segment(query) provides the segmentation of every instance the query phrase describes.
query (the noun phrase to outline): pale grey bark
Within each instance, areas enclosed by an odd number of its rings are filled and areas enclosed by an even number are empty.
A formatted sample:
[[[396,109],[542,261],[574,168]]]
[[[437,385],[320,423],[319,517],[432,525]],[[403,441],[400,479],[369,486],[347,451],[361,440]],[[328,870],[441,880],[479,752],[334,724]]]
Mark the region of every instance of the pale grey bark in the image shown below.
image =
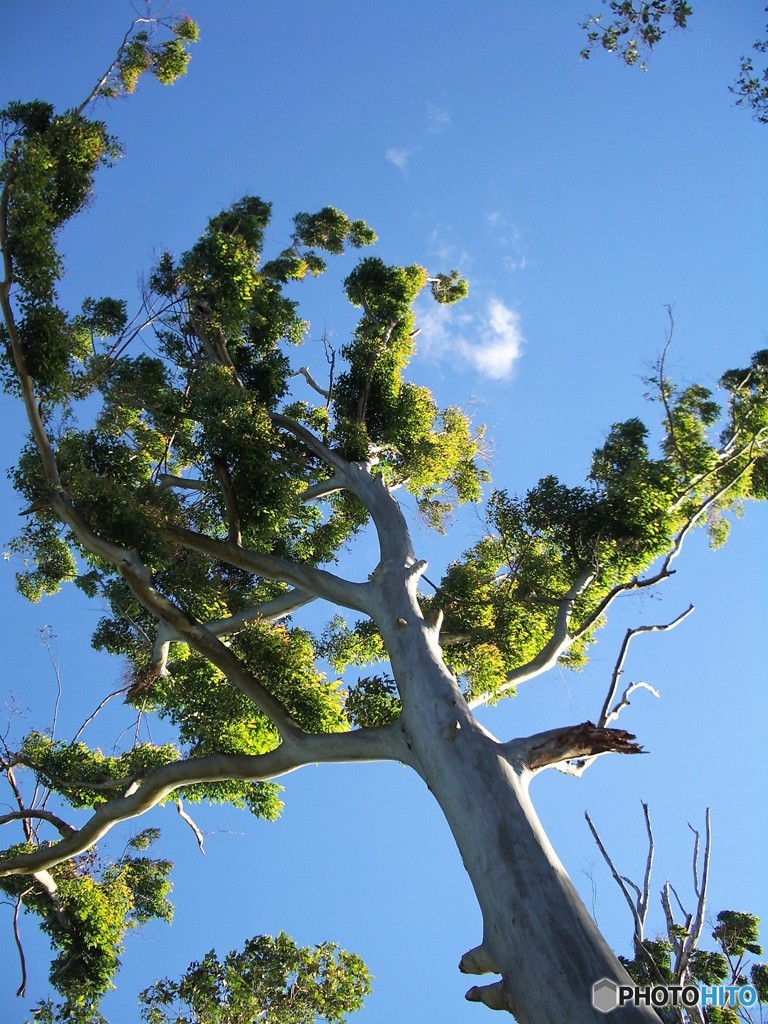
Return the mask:
[[[315,379],[312,375],[308,366],[303,366],[291,374],[291,377],[303,376],[307,383],[318,393],[328,401],[331,396],[330,390],[322,387]]]
[[[259,755],[218,754],[173,762],[150,771],[145,778],[113,780],[104,788],[124,788],[122,793],[99,805],[81,828],[56,843],[0,862],[0,876],[45,871],[89,849],[117,824],[146,813],[179,788],[201,783],[234,780],[258,782],[272,780],[309,764],[379,761],[398,761],[409,764],[410,756],[399,727],[391,726],[378,729],[362,729],[347,733],[290,737],[273,750]]]
[[[464,970],[489,971],[501,976],[501,981],[471,988],[467,997],[496,1009],[507,1009],[525,1024],[560,1024],[564,1021],[595,1022],[605,1020],[591,1005],[592,984],[604,976],[628,984],[628,976],[602,938],[552,848],[536,816],[528,792],[531,774],[523,765],[512,766],[502,745],[476,721],[454,678],[442,661],[435,626],[421,615],[411,568],[401,566],[400,571],[381,572],[371,581],[376,604],[374,615],[384,640],[403,703],[401,726],[416,769],[438,802],[452,832],[473,885],[483,917],[483,942],[462,960]],[[615,1017],[623,1023],[657,1020],[651,1009],[622,1008]]]

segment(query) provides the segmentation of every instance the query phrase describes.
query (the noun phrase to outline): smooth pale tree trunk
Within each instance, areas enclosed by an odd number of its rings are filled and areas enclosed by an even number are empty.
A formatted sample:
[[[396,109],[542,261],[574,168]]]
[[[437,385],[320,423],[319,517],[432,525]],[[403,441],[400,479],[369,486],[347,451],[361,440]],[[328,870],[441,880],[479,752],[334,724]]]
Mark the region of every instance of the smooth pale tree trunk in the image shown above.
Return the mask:
[[[514,744],[501,744],[476,721],[440,654],[437,624],[422,617],[413,583],[403,588],[402,570],[390,581],[380,579],[377,620],[403,700],[402,729],[416,768],[439,804],[452,831],[481,907],[484,930],[481,944],[462,958],[461,969],[470,974],[501,974],[501,981],[470,989],[466,997],[512,1013],[523,1024],[658,1024],[659,1018],[651,1008],[621,1007],[607,1016],[591,1007],[592,984],[604,977],[629,985],[630,979],[598,931],[544,833],[528,796],[529,768],[514,759]]]

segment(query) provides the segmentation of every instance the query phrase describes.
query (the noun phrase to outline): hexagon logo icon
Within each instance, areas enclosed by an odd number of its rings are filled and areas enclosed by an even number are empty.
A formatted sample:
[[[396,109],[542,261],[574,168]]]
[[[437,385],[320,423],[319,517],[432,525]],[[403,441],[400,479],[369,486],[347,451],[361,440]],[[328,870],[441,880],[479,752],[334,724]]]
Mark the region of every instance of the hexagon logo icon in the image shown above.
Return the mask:
[[[602,1013],[608,1013],[618,1006],[618,985],[613,981],[606,978],[602,978],[593,984],[592,993],[592,1004],[595,1009]]]

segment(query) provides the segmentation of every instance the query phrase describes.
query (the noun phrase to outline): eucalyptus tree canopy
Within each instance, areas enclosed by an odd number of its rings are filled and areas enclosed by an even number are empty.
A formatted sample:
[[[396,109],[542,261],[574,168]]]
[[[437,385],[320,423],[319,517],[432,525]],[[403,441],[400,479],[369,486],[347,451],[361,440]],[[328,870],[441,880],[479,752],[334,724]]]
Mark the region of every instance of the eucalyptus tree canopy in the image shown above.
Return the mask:
[[[134,745],[115,755],[33,731],[2,763],[19,808],[2,820],[22,823],[24,841],[4,851],[0,868],[6,892],[39,914],[58,951],[51,978],[66,1002],[46,1012],[88,1020],[115,967],[126,927],[167,913],[167,862],[137,855],[158,837],[145,830],[120,862],[100,866],[91,851],[107,831],[169,799],[227,802],[269,820],[281,811],[275,778],[308,764],[379,760],[401,763],[416,772],[432,791],[455,837],[483,914],[483,936],[461,959],[462,972],[498,976],[466,998],[512,1012],[524,1024],[602,1020],[589,1001],[594,979],[628,979],[583,906],[536,817],[529,795],[531,778],[551,765],[578,774],[599,754],[639,752],[633,736],[613,726],[622,695],[609,692],[600,718],[525,737],[497,739],[478,723],[472,709],[514,695],[516,686],[558,665],[579,666],[614,600],[662,584],[691,529],[705,523],[717,543],[725,539],[727,509],[768,490],[768,352],[723,375],[721,402],[700,385],[677,389],[659,368],[655,381],[662,423],[657,444],[638,418],[616,424],[594,454],[586,483],[574,488],[548,475],[522,497],[493,491],[488,502],[489,533],[454,560],[441,580],[430,585],[396,495],[409,493],[428,524],[443,530],[455,505],[480,501],[488,475],[482,465],[483,435],[459,408],[439,409],[429,389],[405,378],[416,335],[413,302],[426,289],[438,303],[454,303],[467,293],[462,277],[362,256],[342,286],[359,319],[322,382],[318,368],[297,367],[305,328],[295,297],[300,280],[324,272],[330,257],[375,243],[370,227],[330,207],[296,215],[288,248],[264,252],[270,204],[248,195],[214,217],[185,253],[160,255],[135,316],[118,299],[87,297],[76,314],[60,304],[58,232],[89,200],[94,172],[118,151],[104,124],[85,115],[96,98],[129,92],[146,69],[166,82],[183,70],[196,27],[184,20],[151,28],[171,32],[166,42],[141,24],[126,38],[114,65],[81,107],[58,114],[44,102],[10,104],[2,114],[4,147],[0,228],[5,383],[26,409],[31,431],[12,476],[26,513],[16,548],[30,560],[18,588],[33,600],[70,582],[109,607],[92,642],[131,664],[127,701],[174,729],[175,743]],[[364,535],[376,535],[377,555],[347,578],[336,561]],[[317,637],[290,618],[312,601],[328,605],[328,627]],[[378,666],[352,686],[325,677],[322,661],[341,673],[347,666]],[[36,801],[26,803],[16,779],[27,768],[38,781]],[[138,331],[152,324],[156,356],[135,352]],[[301,373],[315,401],[297,401],[290,395],[290,380]],[[651,1009],[623,1009],[622,1022],[656,1020]],[[367,984],[361,968],[351,980],[350,1010]],[[83,825],[70,825],[66,808],[91,809]],[[63,809],[50,812],[42,794],[56,792]]]

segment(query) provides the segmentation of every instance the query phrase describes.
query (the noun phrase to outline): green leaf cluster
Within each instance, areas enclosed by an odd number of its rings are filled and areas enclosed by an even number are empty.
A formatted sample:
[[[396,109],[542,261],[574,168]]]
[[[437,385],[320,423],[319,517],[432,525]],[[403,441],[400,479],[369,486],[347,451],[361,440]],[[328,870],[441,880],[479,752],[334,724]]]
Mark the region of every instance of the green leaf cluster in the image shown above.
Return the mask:
[[[72,351],[75,328],[57,303],[56,288],[64,264],[56,246],[56,236],[65,223],[83,209],[91,195],[94,175],[99,165],[112,163],[120,151],[102,122],[89,120],[76,110],[57,115],[51,106],[38,101],[30,103],[12,103],[0,112],[0,136],[5,152],[0,168],[3,208],[2,244],[11,272],[18,312],[15,327],[28,369],[43,396],[60,396],[65,393],[70,380],[70,359],[80,353]],[[6,367],[6,380],[12,379]]]
[[[93,807],[126,786],[129,780],[142,778],[154,769],[178,760],[180,755],[178,749],[172,745],[139,744],[119,755],[109,756],[82,743],[69,743],[54,740],[34,730],[26,736],[20,747],[19,760],[34,771],[42,785],[62,795],[75,807]],[[104,786],[108,783],[115,783],[114,787]]]
[[[313,1024],[319,1017],[331,1024],[341,1024],[349,1014],[360,1008],[365,997],[371,991],[370,975],[361,959],[331,943],[323,943],[314,948],[298,946],[287,934],[281,933],[276,937],[262,935],[249,939],[241,950],[231,952],[221,959],[212,950],[201,960],[190,965],[179,982],[163,979],[141,993],[141,1018],[149,1024],[240,1024],[256,1020],[271,1024]]]
[[[693,8],[684,0],[610,0],[602,0],[614,17],[610,23],[604,23],[601,15],[592,16],[582,26],[587,34],[587,44],[581,52],[582,59],[588,59],[593,48],[598,45],[604,50],[617,53],[627,66],[637,65],[646,71],[646,66],[641,57],[649,54],[670,28],[686,28],[688,18],[693,14]]]
[[[384,675],[374,675],[359,678],[356,684],[350,686],[346,696],[345,709],[350,721],[359,727],[375,728],[391,724],[400,716],[402,705],[398,695],[397,686],[392,678]]]
[[[364,666],[385,660],[387,656],[381,636],[375,624],[370,619],[358,620],[350,629],[342,616],[334,616],[326,626],[318,644],[318,653],[328,661],[336,671],[341,672],[350,665]]]
[[[457,407],[440,411],[428,389],[405,380],[403,375],[414,352],[415,320],[412,305],[428,281],[426,269],[418,266],[387,266],[379,257],[370,257],[361,261],[345,281],[346,294],[353,305],[362,307],[364,313],[351,340],[340,351],[348,366],[335,381],[333,396],[336,425],[331,435],[347,457],[364,461],[373,457],[385,481],[404,484],[417,498],[422,515],[430,525],[440,528],[453,507],[451,496],[460,503],[478,500],[487,475],[479,466],[483,431],[472,432],[468,419]],[[433,294],[439,302],[456,302],[466,295],[466,283],[454,272],[432,281]]]
[[[96,91],[99,96],[113,98],[134,92],[139,80],[145,72],[149,72],[163,85],[171,84],[186,73],[190,58],[189,45],[199,39],[198,25],[187,16],[180,19],[165,22],[161,20],[138,19],[121,47],[116,61]],[[160,27],[165,27],[171,31],[171,37],[159,43],[153,38]],[[138,28],[148,23],[149,27]]]
[[[51,871],[56,888],[55,901],[39,882],[20,876],[0,879],[0,890],[16,898],[23,893],[24,910],[41,918],[41,929],[49,935],[54,955],[50,970],[50,982],[64,1001],[57,1005],[47,999],[34,1012],[35,1019],[85,1024],[103,1019],[98,1010],[100,999],[112,986],[111,980],[119,967],[124,938],[128,930],[154,920],[170,921],[174,910],[167,897],[172,887],[168,878],[172,865],[169,861],[126,853],[115,862],[102,865],[90,855],[60,865]],[[147,848],[154,840],[156,833],[148,829],[128,846]],[[4,858],[34,849],[29,843],[1,852]]]
[[[77,571],[76,562],[69,545],[62,537],[59,525],[48,520],[38,519],[25,530],[24,534],[11,544],[11,550],[18,552],[31,551],[35,566],[16,573],[16,583],[18,591],[30,601],[36,603],[44,596],[57,593],[63,582],[74,578]]]

